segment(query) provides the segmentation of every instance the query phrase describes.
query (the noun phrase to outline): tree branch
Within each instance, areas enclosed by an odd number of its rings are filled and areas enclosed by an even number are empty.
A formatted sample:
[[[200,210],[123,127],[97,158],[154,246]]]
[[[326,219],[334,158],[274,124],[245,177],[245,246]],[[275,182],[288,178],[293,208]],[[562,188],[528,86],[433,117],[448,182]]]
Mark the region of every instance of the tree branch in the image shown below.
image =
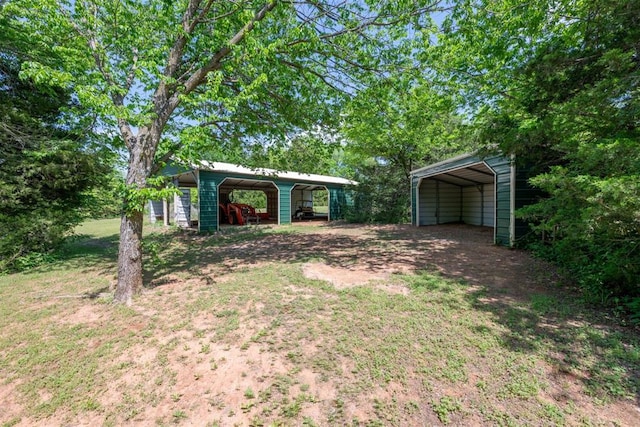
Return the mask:
[[[132,151],[136,144],[137,139],[130,126],[128,122],[123,118],[117,118],[118,127],[124,140],[124,142],[128,150]]]
[[[362,32],[365,28],[376,27],[387,27],[399,24],[404,20],[410,17],[418,16],[441,9],[446,11],[446,8],[438,8],[437,6],[441,0],[435,0],[430,5],[419,8],[417,8],[407,15],[398,17],[392,15],[386,16],[378,15],[366,18],[360,17],[364,22],[351,27],[346,27],[330,33],[322,34],[318,36],[320,40],[325,40],[338,37],[345,34]],[[314,22],[321,16],[327,16],[337,22],[338,17],[333,17],[330,11],[324,10],[314,3],[321,13],[313,17],[305,17],[303,24]],[[287,46],[292,46],[297,44],[310,42],[310,39],[298,39],[287,43]],[[386,18],[389,20],[382,20]]]
[[[325,76],[309,68],[306,68],[299,64],[283,59],[279,60],[285,65],[291,68],[293,68],[303,73],[302,76],[308,83],[310,83],[305,73],[309,73],[315,76],[319,79],[325,84],[334,90],[339,91],[341,90],[335,86],[327,80]]]
[[[189,93],[194,90],[197,86],[203,82],[207,74],[220,68],[222,60],[231,53],[233,47],[237,45],[244,39],[246,35],[253,30],[257,22],[263,20],[277,5],[277,0],[271,0],[260,9],[249,22],[228,41],[225,46],[216,52],[210,59],[206,65],[195,71],[185,83],[185,94]]]
[[[252,31],[257,23],[265,18],[272,9],[276,8],[277,0],[271,0],[260,9],[249,22],[244,25],[234,36],[229,39],[225,45],[212,55],[205,65],[194,71],[186,80],[181,91],[176,90],[170,93],[170,86],[165,82],[161,82],[154,94],[153,100],[155,113],[157,114],[156,125],[160,125],[167,122],[171,114],[179,104],[181,95],[189,94],[205,81],[207,74],[220,68],[223,60],[232,52],[232,48],[240,43],[248,33]],[[187,40],[187,36],[181,36],[176,41],[170,52],[167,66],[164,71],[165,77],[174,77],[175,72],[179,69],[182,61],[182,56]],[[188,33],[193,31],[197,23],[201,22],[204,13],[200,13],[196,20],[191,20],[200,4],[201,0],[191,0],[183,18],[183,29]],[[205,6],[206,11],[211,7],[213,0],[209,0]]]
[[[132,49],[133,55],[133,63],[127,75],[126,82],[126,86],[128,91],[131,87],[135,78],[135,74],[137,70],[137,63],[139,58],[138,55],[138,50],[135,46]]]
[[[177,38],[170,50],[167,65],[163,73],[167,77],[172,77],[180,66],[184,50],[188,40],[188,36],[192,33],[199,20],[193,18],[201,3],[201,0],[190,0],[182,18],[182,28],[184,33]],[[210,7],[210,2],[208,2],[207,7]]]

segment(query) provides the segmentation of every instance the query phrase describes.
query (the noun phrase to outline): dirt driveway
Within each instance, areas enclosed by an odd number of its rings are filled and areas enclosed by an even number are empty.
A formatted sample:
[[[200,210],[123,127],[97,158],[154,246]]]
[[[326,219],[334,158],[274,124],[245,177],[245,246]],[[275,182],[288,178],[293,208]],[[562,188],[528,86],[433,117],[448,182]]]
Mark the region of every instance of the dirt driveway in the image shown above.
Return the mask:
[[[557,282],[558,277],[551,266],[523,251],[499,246],[493,244],[493,228],[464,225],[442,225],[417,228],[409,225],[358,225],[335,223],[306,223],[292,234],[272,234],[256,240],[227,246],[222,264],[232,270],[238,267],[266,262],[309,261],[304,270],[308,277],[330,281],[337,286],[346,286],[363,284],[370,280],[385,279],[395,273],[406,273],[423,270],[436,271],[446,277],[462,280],[471,285],[480,285],[507,291],[514,296],[547,289],[549,284]]]

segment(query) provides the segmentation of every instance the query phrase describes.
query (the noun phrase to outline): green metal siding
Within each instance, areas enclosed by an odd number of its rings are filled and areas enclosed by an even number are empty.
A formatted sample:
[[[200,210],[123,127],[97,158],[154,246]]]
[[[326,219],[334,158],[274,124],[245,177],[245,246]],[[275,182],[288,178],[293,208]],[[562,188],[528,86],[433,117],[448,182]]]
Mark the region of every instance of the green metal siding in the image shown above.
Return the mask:
[[[206,171],[199,171],[199,202],[200,208],[199,227],[199,231],[217,231],[218,227],[218,203],[217,186],[218,182],[216,178],[216,174]]]
[[[344,189],[340,187],[328,187],[329,195],[329,216],[330,220],[334,220],[343,219],[344,217],[343,209],[347,204],[347,198]]]
[[[416,196],[418,179],[414,177],[413,177],[411,181],[411,208],[412,206],[411,213],[411,223],[412,225],[416,225],[418,224],[417,217],[417,209],[415,208],[417,203]]]
[[[276,184],[279,190],[279,216],[280,214],[279,221],[280,224],[290,224],[291,222],[292,211],[291,210],[291,191],[294,186],[294,183],[285,183],[277,181],[276,180]]]
[[[462,212],[462,222],[466,224],[481,226],[495,227],[495,183],[472,186],[467,186],[462,188],[463,197]]]
[[[497,156],[485,159],[485,163],[493,169],[496,175],[496,218],[494,231],[495,235],[495,243],[500,245],[509,246],[511,241],[511,185],[511,163],[510,159],[502,156]]]
[[[419,187],[419,197],[417,197],[417,204],[415,209],[412,209],[415,213],[417,220],[416,225],[420,226],[425,225],[434,225],[438,224],[438,186],[437,181],[426,179],[422,181]]]
[[[462,216],[462,188],[458,186],[441,182],[436,182],[436,187],[438,190],[438,204],[439,208],[438,219],[438,223],[443,224],[461,222]]]

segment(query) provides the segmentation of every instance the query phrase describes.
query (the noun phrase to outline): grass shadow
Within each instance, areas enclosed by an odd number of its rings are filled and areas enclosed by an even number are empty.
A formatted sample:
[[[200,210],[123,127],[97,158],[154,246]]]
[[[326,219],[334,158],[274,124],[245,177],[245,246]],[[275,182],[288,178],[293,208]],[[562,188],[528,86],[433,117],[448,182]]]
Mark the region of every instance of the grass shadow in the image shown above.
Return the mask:
[[[579,380],[587,394],[604,403],[619,399],[632,399],[640,407],[640,336],[637,329],[617,326],[600,311],[586,305],[567,290],[550,288],[546,293],[523,293],[489,289],[485,287],[468,293],[467,297],[474,308],[491,314],[494,321],[503,327],[499,339],[501,345],[512,352],[528,354],[546,354],[546,359],[554,368],[554,375],[570,381]]]
[[[89,292],[85,292],[82,296],[83,299],[89,299],[94,300],[99,298],[105,295],[106,294],[110,294],[111,290],[110,286],[105,286]]]
[[[95,237],[88,235],[75,235],[67,239],[60,247],[41,258],[32,265],[20,269],[17,273],[41,273],[54,272],[63,269],[79,269],[82,271],[86,271],[90,269],[105,272],[112,270],[117,258],[119,235],[115,234],[102,237]]]

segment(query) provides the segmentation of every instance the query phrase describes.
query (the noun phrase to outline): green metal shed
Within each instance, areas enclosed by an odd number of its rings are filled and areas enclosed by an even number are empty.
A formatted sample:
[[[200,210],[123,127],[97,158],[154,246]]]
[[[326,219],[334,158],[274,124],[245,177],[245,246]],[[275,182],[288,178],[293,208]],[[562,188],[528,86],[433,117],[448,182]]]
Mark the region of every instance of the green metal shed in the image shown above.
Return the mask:
[[[187,168],[174,165],[167,166],[162,173],[167,176],[171,176],[175,185],[182,190],[182,195],[174,197],[174,215],[177,225],[190,225],[190,188],[196,188],[198,196],[197,210],[199,215],[197,226],[199,231],[217,231],[220,225],[219,210],[219,203],[224,201],[233,190],[255,190],[264,192],[267,200],[267,212],[280,224],[290,223],[296,206],[303,200],[308,199],[315,190],[326,190],[328,194],[328,220],[343,219],[343,207],[350,202],[348,187],[358,184],[353,181],[342,178],[322,175],[292,172],[261,168],[255,169],[229,163],[201,161],[194,166]],[[152,221],[168,208],[162,206],[162,202],[150,202],[150,213]]]
[[[514,159],[499,155],[483,157],[473,154],[465,154],[441,162],[429,165],[411,172],[412,192],[412,225],[419,226],[453,223],[463,223],[494,228],[494,242],[499,245],[512,246],[527,232],[527,225],[514,217],[515,210],[533,202],[538,192],[528,184],[526,170],[517,170]]]

